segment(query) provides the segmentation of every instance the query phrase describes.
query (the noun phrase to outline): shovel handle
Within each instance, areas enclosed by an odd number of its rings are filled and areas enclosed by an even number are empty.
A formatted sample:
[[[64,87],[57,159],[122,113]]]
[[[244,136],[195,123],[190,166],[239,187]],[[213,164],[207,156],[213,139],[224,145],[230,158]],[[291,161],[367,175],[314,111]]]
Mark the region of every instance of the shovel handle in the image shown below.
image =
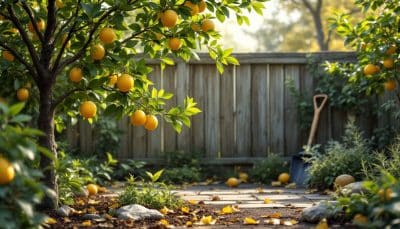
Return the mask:
[[[310,133],[307,144],[307,146],[311,146],[313,140],[318,126],[319,119],[320,113],[327,101],[328,97],[326,94],[318,94],[313,97],[314,107],[314,115],[311,128]],[[322,101],[318,106],[318,99],[321,99],[322,97]]]

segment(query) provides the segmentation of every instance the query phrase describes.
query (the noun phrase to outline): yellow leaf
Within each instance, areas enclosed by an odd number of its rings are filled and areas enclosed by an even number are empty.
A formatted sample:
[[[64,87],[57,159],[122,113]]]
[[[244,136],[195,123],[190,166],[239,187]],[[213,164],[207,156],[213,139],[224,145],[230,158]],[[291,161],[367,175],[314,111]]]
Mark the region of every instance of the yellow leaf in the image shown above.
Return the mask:
[[[161,213],[165,215],[169,213],[173,213],[173,210],[170,209],[165,206],[160,210]]]
[[[169,226],[169,222],[165,219],[161,219],[159,222],[159,224],[166,226]]]
[[[270,204],[274,202],[269,198],[265,198],[264,200],[264,204]]]
[[[188,207],[184,206],[182,208],[181,206],[181,211],[186,214],[189,214],[190,213],[190,209]]]
[[[221,215],[226,214],[232,214],[234,211],[231,206],[227,206],[223,207],[220,211],[220,213]]]
[[[56,224],[57,222],[57,220],[51,217],[50,217],[46,219],[45,223],[48,224]]]
[[[192,221],[188,221],[184,224],[188,227],[192,227],[193,225]]]
[[[328,229],[329,227],[327,223],[326,219],[322,219],[316,226],[315,229]]]
[[[85,205],[85,201],[81,199],[78,200],[74,203],[77,205]]]
[[[257,192],[261,194],[266,192],[264,190],[264,189],[260,187],[256,189]]]
[[[87,227],[92,226],[92,224],[90,220],[85,220],[87,221],[82,222],[81,226]]]
[[[72,221],[67,217],[65,217],[63,218],[65,223],[68,223]]]
[[[269,217],[274,218],[278,218],[278,219],[282,217],[282,213],[278,212],[276,212],[272,213]]]
[[[290,226],[295,225],[299,223],[297,220],[292,219],[290,220],[286,220],[280,223],[283,225]]]
[[[101,201],[96,201],[92,199],[89,199],[88,202],[88,204],[95,205],[96,205]]]
[[[291,183],[289,184],[288,184],[284,187],[288,189],[292,189],[296,188],[296,183]]]
[[[188,203],[194,205],[198,204],[198,201],[196,200],[188,200]]]
[[[276,190],[271,193],[277,194],[279,194],[283,193],[283,190]]]
[[[245,216],[244,221],[243,223],[247,225],[255,225],[259,224],[259,220],[256,220],[250,217],[246,217]]]
[[[87,211],[88,213],[93,214],[97,212],[97,210],[92,206],[88,208]]]
[[[119,208],[120,204],[119,206],[119,203],[115,203],[111,205],[110,204],[109,208],[114,209]]]
[[[216,223],[216,219],[213,219],[212,216],[203,216],[200,221],[201,224],[206,225],[212,225]]]

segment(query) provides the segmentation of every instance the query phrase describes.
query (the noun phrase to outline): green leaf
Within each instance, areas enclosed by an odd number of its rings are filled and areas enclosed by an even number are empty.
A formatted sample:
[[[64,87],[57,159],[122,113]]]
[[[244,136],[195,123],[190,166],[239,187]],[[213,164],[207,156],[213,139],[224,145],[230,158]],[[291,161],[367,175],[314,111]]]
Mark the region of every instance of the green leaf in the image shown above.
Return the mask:
[[[14,116],[21,112],[25,105],[25,103],[19,103],[12,105],[9,109],[9,113],[13,116]]]

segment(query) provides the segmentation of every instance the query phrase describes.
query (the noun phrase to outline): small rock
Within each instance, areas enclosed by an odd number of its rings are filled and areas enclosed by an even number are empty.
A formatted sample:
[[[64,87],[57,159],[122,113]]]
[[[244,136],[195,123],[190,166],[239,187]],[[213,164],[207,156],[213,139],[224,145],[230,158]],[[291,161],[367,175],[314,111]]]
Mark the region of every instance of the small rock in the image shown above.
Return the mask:
[[[343,189],[341,191],[342,194],[350,194],[359,193],[359,194],[366,191],[366,190],[363,186],[364,181],[359,181],[361,182],[354,182],[347,185],[343,187]]]
[[[301,220],[306,222],[315,223],[316,223],[325,218],[328,219],[334,218],[334,209],[337,203],[336,201],[324,201],[314,206],[307,208],[304,209],[302,213]]]
[[[81,188],[81,189],[73,194],[77,197],[88,197],[89,195],[88,190],[85,188]]]
[[[148,219],[158,220],[163,218],[164,216],[159,211],[152,209],[148,209],[141,205],[135,204],[131,204],[133,205],[127,205],[120,208],[116,212],[119,219],[131,219],[135,221],[139,220]]]
[[[81,217],[86,220],[91,220],[103,218],[99,215],[97,214],[86,214]]]
[[[56,210],[56,212],[59,216],[64,217],[68,217],[71,213],[75,211],[74,209],[66,205],[64,205],[62,206]]]

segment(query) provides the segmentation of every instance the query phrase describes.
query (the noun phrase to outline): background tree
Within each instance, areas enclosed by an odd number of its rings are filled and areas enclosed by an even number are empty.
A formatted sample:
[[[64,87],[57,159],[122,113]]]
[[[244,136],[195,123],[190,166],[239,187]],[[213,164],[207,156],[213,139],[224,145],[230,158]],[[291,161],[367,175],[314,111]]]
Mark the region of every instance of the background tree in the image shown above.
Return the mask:
[[[311,51],[342,50],[346,49],[341,38],[334,33],[329,31],[328,20],[336,10],[339,10],[359,17],[360,10],[354,5],[354,1],[342,0],[337,1],[311,0],[291,0],[289,1],[276,1],[277,8],[272,13],[272,15],[265,15],[263,26],[255,32],[251,31],[254,36],[258,39],[259,47],[259,51]]]
[[[99,112],[116,117],[130,114],[133,125],[142,125],[149,130],[157,128],[158,121],[156,115],[161,115],[180,132],[182,124],[190,126],[190,116],[200,112],[192,98],[187,98],[182,106],[165,110],[162,105],[173,95],[161,90],[157,90],[146,76],[152,70],[146,66],[145,58],[160,59],[162,68],[167,64],[174,64],[171,55],[187,60],[196,55],[194,51],[199,46],[206,46],[218,69],[222,73],[224,64],[237,64],[237,60],[229,55],[233,50],[223,50],[218,43],[219,34],[214,29],[213,17],[221,21],[233,13],[240,18],[244,18],[241,9],[254,10],[260,14],[265,0],[252,1],[248,0],[234,1],[195,0],[191,1],[175,0],[168,1],[158,0],[149,1],[145,0],[55,0],[41,1],[27,0],[5,0],[0,3],[0,14],[2,22],[0,26],[0,44],[3,58],[0,68],[4,81],[13,82],[14,88],[18,88],[16,95],[19,100],[31,102],[33,107],[38,107],[37,126],[45,134],[37,140],[41,146],[49,150],[56,159],[57,149],[54,134],[54,122],[56,114],[67,114],[72,120],[80,115],[91,122]],[[57,192],[57,183],[53,160],[42,156],[39,163],[45,174],[44,183]],[[44,202],[44,207],[53,208],[57,205],[57,198],[52,198],[48,195]],[[142,51],[146,54],[139,58],[137,53]]]

